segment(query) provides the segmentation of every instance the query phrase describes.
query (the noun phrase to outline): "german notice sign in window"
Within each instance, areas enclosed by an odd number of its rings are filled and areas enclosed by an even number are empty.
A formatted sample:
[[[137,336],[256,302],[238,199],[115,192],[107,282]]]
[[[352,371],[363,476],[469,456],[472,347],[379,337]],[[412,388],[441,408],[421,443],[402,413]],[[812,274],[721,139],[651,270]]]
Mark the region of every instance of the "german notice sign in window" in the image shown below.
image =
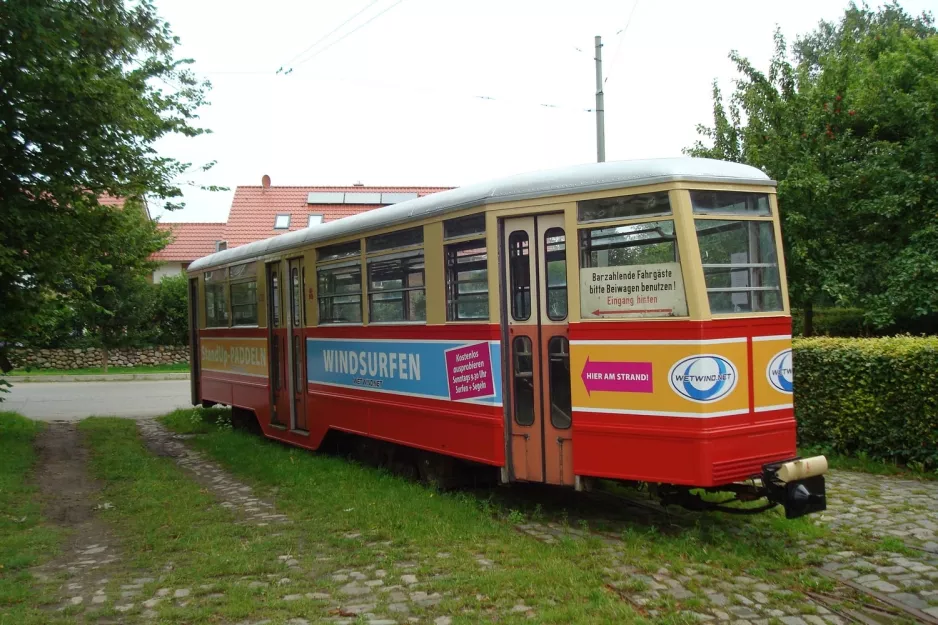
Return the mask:
[[[582,268],[580,274],[581,317],[586,318],[620,318],[684,316],[688,315],[680,264],[672,262],[652,264]]]

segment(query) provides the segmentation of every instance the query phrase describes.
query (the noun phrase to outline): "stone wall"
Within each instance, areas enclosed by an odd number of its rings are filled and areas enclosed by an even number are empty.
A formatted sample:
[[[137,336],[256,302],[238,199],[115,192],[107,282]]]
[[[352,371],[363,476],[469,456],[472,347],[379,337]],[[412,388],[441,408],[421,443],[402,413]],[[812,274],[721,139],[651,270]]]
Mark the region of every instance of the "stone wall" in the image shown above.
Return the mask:
[[[75,369],[101,366],[103,357],[101,348],[84,348],[82,349],[28,349],[14,350],[12,362],[19,369]],[[140,348],[123,348],[109,350],[108,359],[109,366],[118,367],[164,365],[189,362],[188,346],[156,346]]]

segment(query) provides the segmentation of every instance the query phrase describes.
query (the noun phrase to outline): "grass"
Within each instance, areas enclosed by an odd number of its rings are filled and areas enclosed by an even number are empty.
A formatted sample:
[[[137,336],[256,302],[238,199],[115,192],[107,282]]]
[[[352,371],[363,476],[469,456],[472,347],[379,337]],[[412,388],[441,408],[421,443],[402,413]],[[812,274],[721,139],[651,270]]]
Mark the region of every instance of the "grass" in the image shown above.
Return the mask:
[[[103,367],[91,367],[89,368],[67,369],[17,369],[5,374],[11,377],[24,376],[81,375],[104,375]],[[151,365],[128,367],[108,367],[107,374],[165,373],[189,372],[189,363],[177,363],[168,365]]]
[[[60,532],[43,524],[36,489],[29,484],[28,478],[35,462],[34,441],[44,426],[12,412],[0,412],[0,624],[45,623],[45,617],[37,608],[46,600],[34,587],[28,569],[55,554],[60,546],[62,536]]]
[[[827,459],[830,468],[861,472],[879,475],[897,476],[932,481],[938,480],[938,471],[930,471],[923,468],[904,465],[894,461],[873,458],[863,454],[852,456],[837,453],[825,448],[815,447],[806,447],[798,450],[801,456],[806,457],[817,455],[824,455]]]
[[[829,531],[806,519],[787,521],[777,511],[739,518],[715,514],[691,515],[692,521],[675,528],[628,522],[619,528],[622,542],[609,547],[592,535],[583,540],[562,539],[548,546],[514,530],[514,525],[525,519],[569,523],[570,509],[543,500],[516,498],[513,489],[491,489],[487,492],[442,494],[398,477],[338,458],[287,447],[213,425],[210,421],[224,412],[208,412],[209,420],[192,419],[192,410],[181,410],[162,418],[176,432],[197,434],[190,442],[242,479],[264,490],[275,491],[278,508],[305,527],[317,527],[316,552],[339,553],[346,567],[358,567],[377,561],[411,560],[420,563],[422,577],[442,572],[450,576],[438,585],[453,593],[444,605],[448,614],[466,613],[471,621],[488,617],[486,610],[495,610],[510,622],[516,617],[509,609],[520,600],[536,609],[538,622],[635,622],[644,618],[608,589],[611,569],[624,563],[653,574],[666,562],[676,571],[685,567],[707,571],[711,577],[726,578],[742,574],[797,590],[815,587],[820,583],[809,571],[821,552],[806,560],[798,555],[800,542],[827,539]],[[668,618],[678,619],[681,609],[693,608],[693,601],[670,601],[659,607]],[[497,563],[491,570],[480,570],[474,560],[479,554]],[[436,554],[450,553],[442,567]]]

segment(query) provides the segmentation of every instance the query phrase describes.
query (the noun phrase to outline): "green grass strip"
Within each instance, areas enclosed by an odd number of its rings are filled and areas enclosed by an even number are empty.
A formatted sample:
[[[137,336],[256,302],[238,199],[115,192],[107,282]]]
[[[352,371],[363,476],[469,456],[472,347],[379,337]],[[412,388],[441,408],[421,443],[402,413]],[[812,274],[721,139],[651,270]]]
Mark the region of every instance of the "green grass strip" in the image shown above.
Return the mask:
[[[22,369],[17,369],[5,374],[10,377],[38,376],[85,375],[101,375],[105,374],[103,367],[90,367],[88,368],[66,369],[48,369],[44,368]],[[129,367],[108,367],[107,375],[116,374],[161,373],[184,373],[190,370],[188,362],[165,365],[145,365]]]
[[[54,528],[43,524],[36,488],[29,484],[29,477],[36,460],[34,442],[44,425],[11,412],[0,412],[0,624],[44,622],[44,615],[38,612],[37,605],[43,601],[41,594],[35,587],[28,569],[55,554],[60,546],[62,533]]]

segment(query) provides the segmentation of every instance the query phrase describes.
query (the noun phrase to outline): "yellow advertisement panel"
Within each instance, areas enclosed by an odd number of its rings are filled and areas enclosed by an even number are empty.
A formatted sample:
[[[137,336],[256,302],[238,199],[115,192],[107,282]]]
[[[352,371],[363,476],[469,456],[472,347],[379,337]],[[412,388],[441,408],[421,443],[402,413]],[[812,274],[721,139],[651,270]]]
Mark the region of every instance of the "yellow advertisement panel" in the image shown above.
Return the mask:
[[[792,341],[789,335],[753,337],[753,366],[755,411],[759,412],[793,407],[792,390],[793,386],[792,367]]]
[[[749,409],[749,392],[747,338],[740,337],[708,340],[635,340],[613,341],[571,341],[571,368],[573,409],[582,411],[642,414],[659,416],[712,417],[747,413]]]
[[[203,370],[264,377],[268,377],[267,344],[267,338],[225,337],[201,337],[200,342],[200,348],[201,366]]]

